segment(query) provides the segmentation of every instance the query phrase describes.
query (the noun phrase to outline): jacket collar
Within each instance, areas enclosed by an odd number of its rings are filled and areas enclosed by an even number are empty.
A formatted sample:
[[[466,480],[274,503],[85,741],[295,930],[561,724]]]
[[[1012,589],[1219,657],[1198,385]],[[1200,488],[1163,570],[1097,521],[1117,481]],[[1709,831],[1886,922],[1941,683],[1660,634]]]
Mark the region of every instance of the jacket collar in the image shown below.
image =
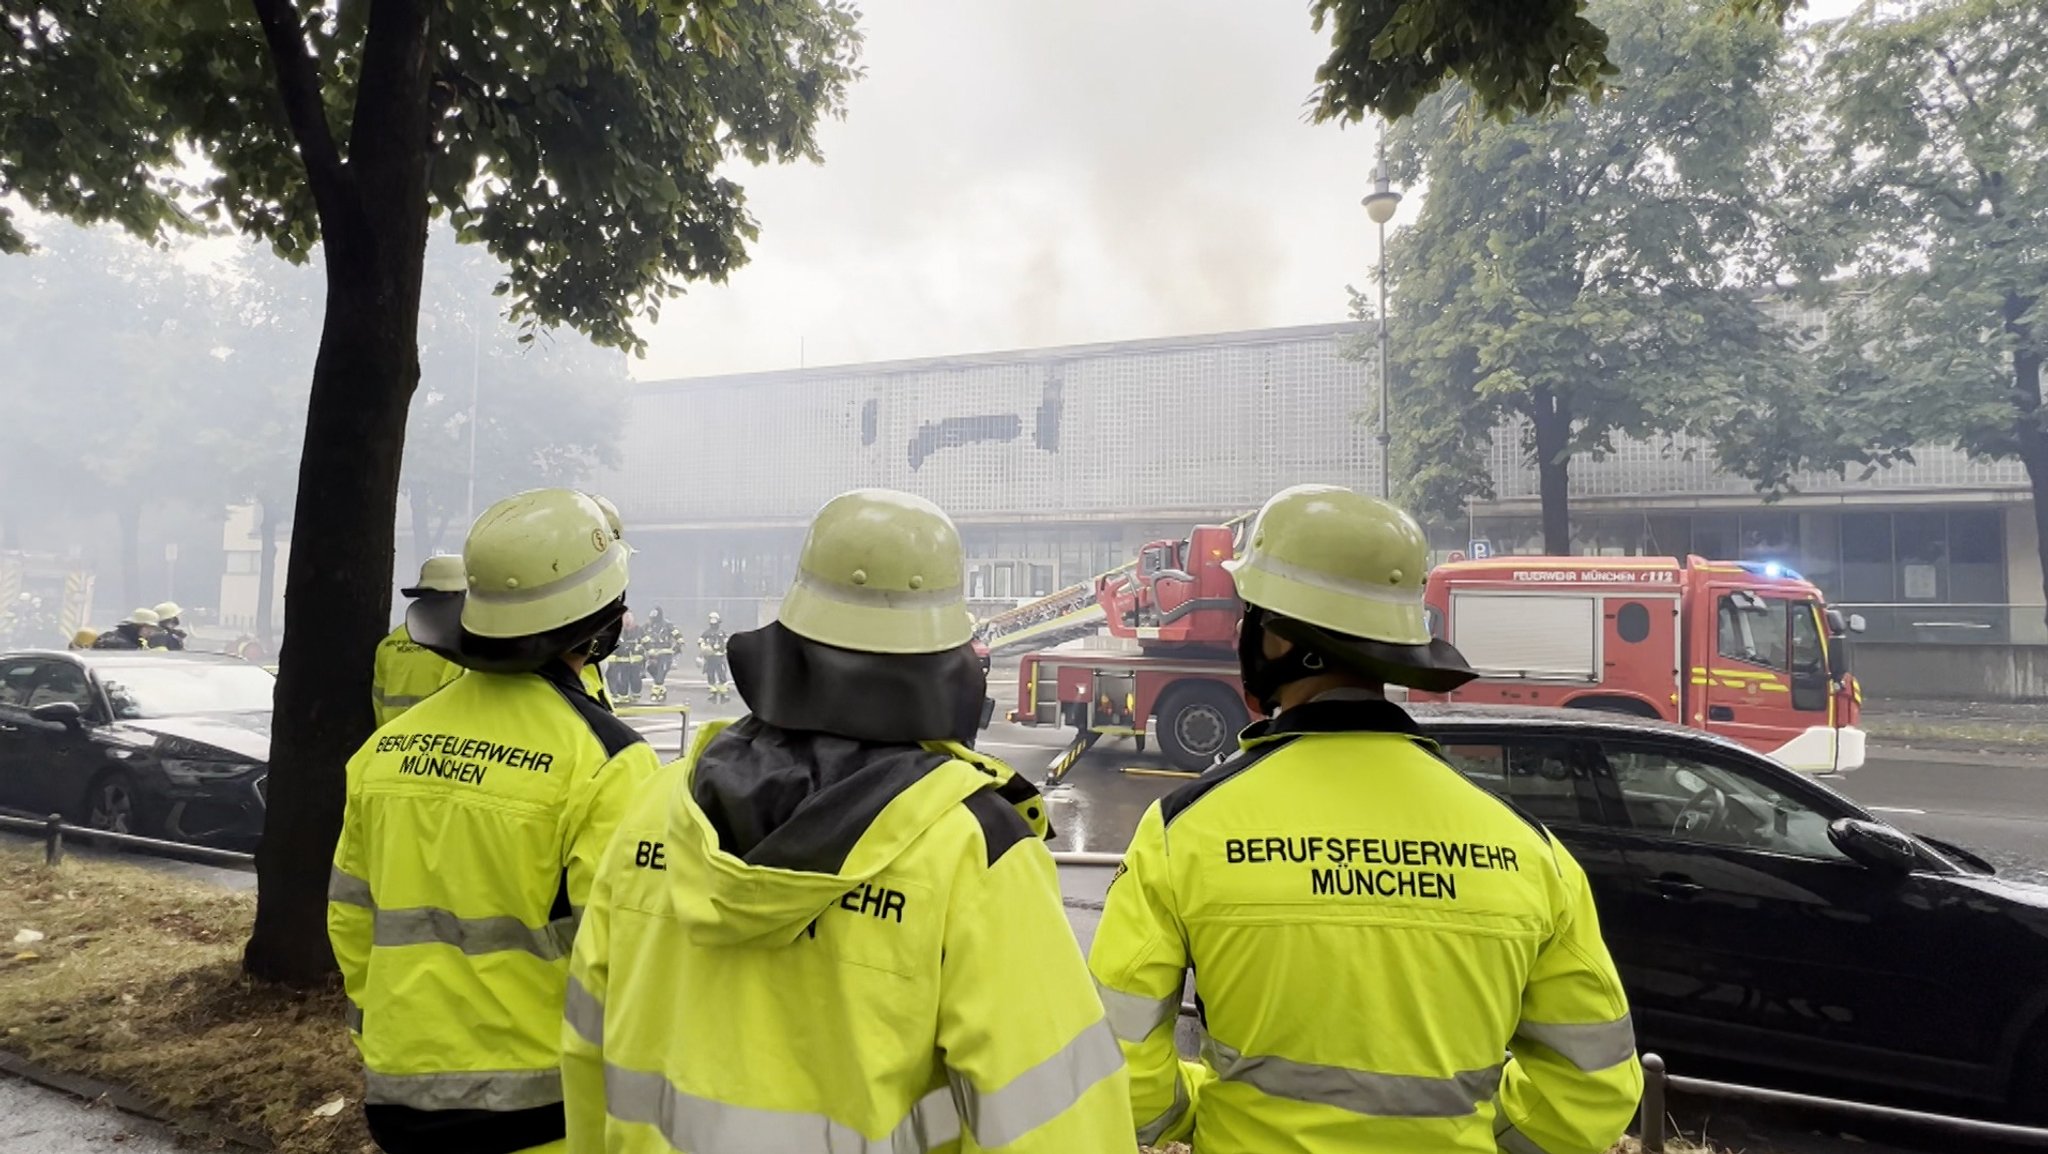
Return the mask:
[[[1398,705],[1382,699],[1325,696],[1285,710],[1277,716],[1253,724],[1241,734],[1240,745],[1247,747],[1257,744],[1308,735],[1342,733],[1379,733],[1403,736],[1433,747],[1410,715]]]

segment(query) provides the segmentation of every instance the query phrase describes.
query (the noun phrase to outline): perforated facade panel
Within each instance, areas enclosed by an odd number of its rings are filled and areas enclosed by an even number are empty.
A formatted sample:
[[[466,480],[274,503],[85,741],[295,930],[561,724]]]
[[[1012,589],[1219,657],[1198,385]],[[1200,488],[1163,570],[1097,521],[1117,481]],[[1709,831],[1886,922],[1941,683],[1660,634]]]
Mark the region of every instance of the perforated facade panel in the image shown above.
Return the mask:
[[[802,520],[834,494],[856,486],[888,486],[925,495],[962,520],[1124,520],[1145,512],[1245,512],[1281,487],[1308,479],[1360,486],[1375,484],[1377,447],[1356,416],[1369,400],[1370,371],[1340,355],[1345,326],[1322,326],[1208,338],[1084,347],[985,357],[766,374],[644,385],[636,392],[621,476],[611,483],[634,524],[734,524]]]
[[[1651,496],[1703,496],[1752,494],[1755,487],[1746,479],[1719,471],[1711,445],[1702,438],[1682,435],[1644,439],[1617,438],[1615,452],[1598,459],[1586,454],[1575,455],[1570,467],[1570,490],[1573,497],[1616,498]],[[1914,450],[1915,462],[1878,470],[1866,479],[1856,467],[1845,475],[1806,473],[1795,476],[1795,487],[1802,493],[1825,493],[1852,490],[1912,490],[2025,488],[2025,467],[2017,460],[1977,461],[1953,447],[1925,447]],[[1536,499],[1539,495],[1538,473],[1522,455],[1519,427],[1510,425],[1495,435],[1490,464],[1498,499]]]
[[[1285,485],[1322,480],[1371,490],[1377,483],[1377,446],[1360,413],[1372,402],[1370,362],[1343,359],[1343,348],[1358,326],[1330,325],[1235,334],[644,384],[636,389],[620,475],[602,480],[638,527],[798,524],[834,494],[858,486],[888,486],[925,495],[966,523],[1166,520],[1247,512]],[[1739,496],[1752,492],[1750,482],[1717,471],[1710,447],[1693,437],[1621,440],[1610,456],[1575,458],[1570,474],[1574,497]],[[1811,475],[1797,478],[1801,491],[2015,488],[2026,482],[2018,462],[1978,462],[1951,448],[1918,451],[1917,460],[1864,478]],[[1510,425],[1495,437],[1491,465],[1498,498],[1535,499],[1538,478],[1523,456],[1519,431]]]

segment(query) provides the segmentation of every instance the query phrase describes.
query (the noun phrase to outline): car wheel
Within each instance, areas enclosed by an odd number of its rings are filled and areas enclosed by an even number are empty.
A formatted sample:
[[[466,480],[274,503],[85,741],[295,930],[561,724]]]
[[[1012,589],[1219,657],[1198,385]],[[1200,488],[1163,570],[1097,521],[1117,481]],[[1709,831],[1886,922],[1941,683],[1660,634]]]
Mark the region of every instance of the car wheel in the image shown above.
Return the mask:
[[[1249,723],[1249,713],[1241,699],[1222,686],[1211,682],[1186,682],[1168,691],[1155,709],[1160,745],[1174,767],[1187,772],[1202,772],[1235,748],[1237,734]]]
[[[83,807],[84,823],[89,828],[106,832],[129,834],[144,834],[141,799],[131,775],[117,771],[104,774],[94,780],[88,790]]]

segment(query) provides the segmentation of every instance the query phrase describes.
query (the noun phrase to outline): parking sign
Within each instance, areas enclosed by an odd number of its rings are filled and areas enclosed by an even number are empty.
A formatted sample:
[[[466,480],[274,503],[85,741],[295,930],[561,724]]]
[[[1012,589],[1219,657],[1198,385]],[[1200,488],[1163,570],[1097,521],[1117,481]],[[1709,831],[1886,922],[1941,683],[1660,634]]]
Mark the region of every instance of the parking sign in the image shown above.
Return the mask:
[[[1490,541],[1484,540],[1475,540],[1470,543],[1469,554],[1474,560],[1482,560],[1489,559],[1492,555],[1492,549]]]

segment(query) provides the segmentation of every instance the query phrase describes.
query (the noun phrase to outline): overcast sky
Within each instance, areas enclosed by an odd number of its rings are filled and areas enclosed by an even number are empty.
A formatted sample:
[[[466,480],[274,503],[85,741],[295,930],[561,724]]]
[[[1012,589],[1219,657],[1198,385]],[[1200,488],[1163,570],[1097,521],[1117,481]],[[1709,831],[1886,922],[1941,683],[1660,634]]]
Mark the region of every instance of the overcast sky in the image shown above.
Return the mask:
[[[867,77],[853,90],[848,118],[824,127],[825,164],[738,171],[763,230],[751,263],[723,286],[702,286],[668,307],[633,375],[645,379],[852,362],[1332,321],[1345,318],[1347,282],[1366,286],[1374,247],[1359,201],[1372,179],[1373,128],[1307,125],[1303,109],[1326,44],[1309,27],[1306,4],[1232,0],[869,0],[865,14]],[[1814,0],[1816,15],[1838,15],[1852,0]]]
[[[1323,48],[1309,27],[1305,4],[1206,0],[870,0],[865,13],[867,77],[853,90],[848,118],[824,128],[825,164],[738,172],[763,231],[751,263],[724,286],[705,286],[667,307],[635,376],[654,378],[812,365],[1336,320],[1345,316],[1345,282],[1363,283],[1372,243],[1359,201],[1371,179],[1373,136],[1369,128],[1309,127],[1302,113]]]

